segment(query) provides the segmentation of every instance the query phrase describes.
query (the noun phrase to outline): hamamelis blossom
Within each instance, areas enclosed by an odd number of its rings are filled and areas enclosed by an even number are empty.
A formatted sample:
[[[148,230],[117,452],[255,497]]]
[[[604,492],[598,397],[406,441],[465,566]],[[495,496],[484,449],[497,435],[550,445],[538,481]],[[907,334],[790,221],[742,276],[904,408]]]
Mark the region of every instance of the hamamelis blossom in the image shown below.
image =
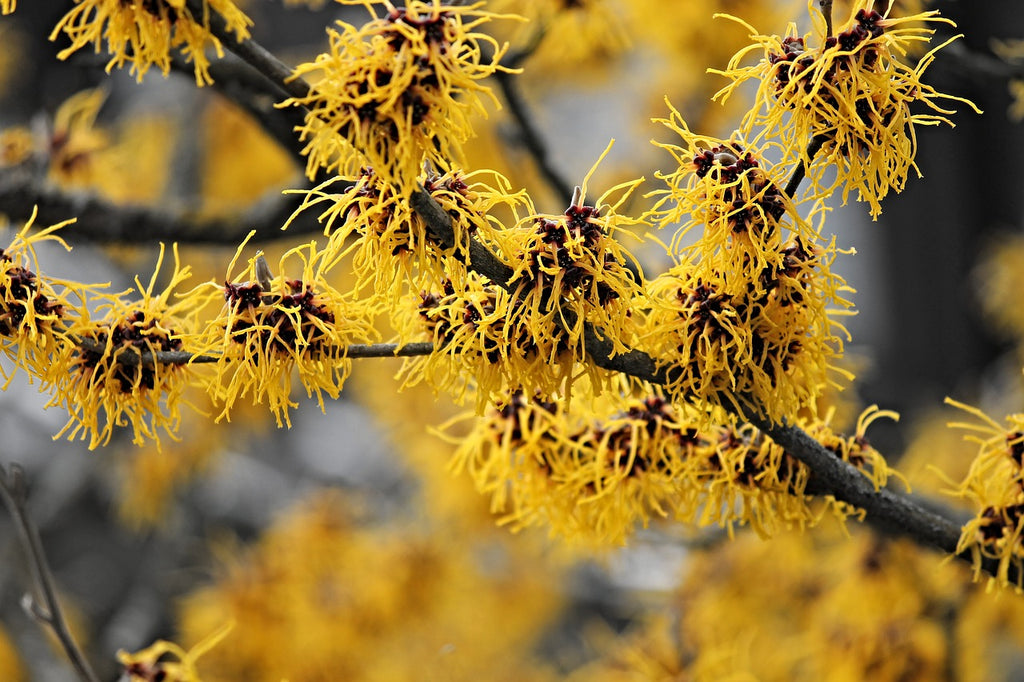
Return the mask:
[[[829,360],[841,354],[845,329],[833,319],[830,306],[841,300],[836,293],[842,281],[829,272],[835,253],[834,241],[821,247],[797,239],[779,247],[780,263],[768,265],[754,277],[725,268],[708,268],[698,261],[680,263],[648,284],[648,296],[652,309],[645,319],[645,338],[668,375],[667,387],[675,399],[702,405],[713,405],[741,411],[751,410],[776,421],[809,407],[836,378],[829,375],[836,370]]]
[[[247,397],[255,404],[267,403],[280,425],[290,425],[289,409],[298,405],[290,399],[293,376],[297,374],[309,397],[315,396],[324,410],[324,394],[336,399],[351,370],[351,360],[347,358],[347,346],[369,341],[374,334],[362,308],[345,297],[326,282],[325,251],[318,250],[314,242],[289,250],[281,258],[276,275],[272,274],[261,254],[249,260],[246,268],[236,274],[235,266],[245,245],[244,241],[229,264],[224,285],[209,283],[189,295],[200,310],[216,301],[222,303],[219,313],[205,324],[205,329],[188,339],[198,354],[216,354],[219,358],[207,388],[213,400],[223,408],[219,418],[228,418],[236,402]]]
[[[806,147],[813,138],[823,143],[821,155],[839,170],[830,186],[819,172],[826,164],[816,164],[814,175],[824,195],[841,186],[844,204],[852,190],[857,189],[859,200],[867,202],[873,219],[881,213],[880,203],[890,190],[902,191],[911,168],[920,173],[916,165],[916,125],[952,124],[947,116],[955,112],[939,104],[943,101],[958,101],[978,110],[968,100],[940,93],[921,80],[938,50],[953,41],[955,37],[929,51],[913,65],[905,63],[909,49],[928,41],[935,30],[924,27],[934,23],[954,24],[933,11],[897,18],[887,17],[872,8],[872,0],[857,0],[851,9],[850,19],[843,23],[838,33],[814,47],[810,35],[800,36],[792,23],[785,37],[763,35],[740,19],[725,15],[747,27],[755,44],[738,51],[725,71],[713,71],[733,80],[715,96],[724,101],[742,84],[752,79],[760,82],[754,107],[744,120],[743,129],[748,133],[763,126],[766,135],[778,136],[785,149],[800,150],[799,159],[810,165]],[[741,66],[751,52],[764,52],[760,62],[752,66]],[[812,9],[821,26],[821,14]]]
[[[511,313],[519,304],[507,290],[474,273],[470,273],[463,284],[457,288],[447,279],[438,291],[424,291],[419,295],[416,318],[407,322],[411,328],[403,335],[413,339],[425,332],[433,342],[436,350],[428,356],[406,359],[402,372],[408,385],[424,380],[435,388],[443,388],[461,401],[469,391],[475,393],[480,408],[497,394],[516,388],[529,392],[554,393],[580,371],[569,348],[569,338],[564,329],[556,326],[547,333],[538,333],[523,316]],[[592,372],[601,372],[596,368],[589,368]]]
[[[673,156],[675,169],[655,175],[665,186],[648,193],[656,202],[646,217],[661,228],[676,228],[669,250],[679,259],[697,253],[702,258],[725,255],[725,261],[733,269],[759,269],[780,260],[779,245],[787,239],[797,237],[807,240],[815,234],[813,227],[801,215],[782,187],[783,179],[766,159],[770,146],[749,145],[738,139],[727,140],[693,133],[678,110],[666,99],[671,116],[654,120],[679,137],[678,143],[653,143]],[[687,245],[685,239],[699,229],[699,240]]]
[[[53,41],[63,32],[72,44],[57,54],[59,59],[66,59],[75,52],[91,45],[98,54],[104,45],[111,56],[106,68],[122,67],[126,62],[131,64],[131,71],[140,81],[151,66],[156,66],[165,76],[169,73],[172,61],[172,50],[179,48],[188,61],[193,63],[196,82],[200,86],[212,83],[208,69],[210,62],[205,50],[212,46],[220,58],[223,52],[222,44],[208,29],[208,13],[218,15],[239,41],[249,38],[248,28],[253,22],[230,0],[202,0],[203,14],[195,16],[184,0],[75,0],[75,5],[57,24],[50,36]]]
[[[203,682],[196,666],[198,658],[220,643],[232,631],[233,625],[229,624],[209,635],[189,650],[169,641],[159,640],[148,647],[134,653],[122,650],[117,652],[117,658],[122,667],[126,682]]]
[[[586,202],[587,184],[597,165],[611,149],[610,144],[576,190],[568,208],[560,214],[536,214],[523,219],[516,227],[495,234],[500,256],[513,268],[508,287],[517,301],[510,314],[521,319],[538,338],[549,340],[565,331],[569,347],[581,359],[585,351],[584,324],[589,323],[608,334],[614,352],[624,352],[632,339],[634,296],[641,277],[636,260],[619,240],[626,227],[644,222],[618,211],[643,179],[628,181],[611,188],[591,203]]]
[[[748,525],[765,537],[784,527],[814,525],[827,513],[842,519],[856,511],[831,499],[817,501],[805,492],[811,471],[751,425],[737,425],[717,409],[711,419],[688,407],[672,404],[656,392],[643,397],[617,396],[608,391],[596,398],[580,388],[575,405],[587,400],[594,411],[582,415],[569,411],[563,398],[511,392],[474,421],[471,432],[461,439],[451,464],[455,472],[469,474],[479,491],[490,498],[492,511],[513,528],[544,525],[554,534],[589,545],[622,545],[636,527],[664,517],[702,526],[714,524],[731,529],[736,525]],[[857,435],[847,438],[834,434],[827,421],[799,421],[812,436],[881,486],[892,473],[881,456],[869,446],[863,432],[876,417],[891,415],[871,407],[858,422]],[[451,430],[459,418],[445,426]]]
[[[461,158],[461,146],[472,134],[472,115],[486,115],[484,99],[497,103],[489,88],[479,81],[499,70],[506,70],[498,64],[507,47],[475,29],[499,16],[480,9],[481,2],[465,7],[413,0],[400,9],[384,1],[385,14],[358,28],[341,22],[328,30],[329,50],[314,61],[295,68],[296,76],[315,76],[309,96],[287,100],[284,104],[299,105],[308,109],[305,125],[298,130],[306,143],[307,173],[312,179],[320,168],[345,176],[355,176],[361,167],[372,167],[385,183],[397,185],[401,197],[414,188],[425,159],[442,167]]]
[[[443,244],[432,235],[422,217],[411,207],[408,197],[386,182],[372,169],[364,168],[353,182],[338,177],[308,191],[295,215],[315,207],[322,210],[319,217],[330,240],[324,251],[335,251],[338,258],[351,253],[357,288],[368,286],[392,308],[397,307],[408,286],[423,290],[446,278],[461,283],[465,275],[471,237],[487,242],[500,221],[518,220],[520,213],[533,213],[533,206],[524,192],[513,192],[507,179],[493,171],[464,172],[454,169],[442,174],[431,171],[424,172],[417,181],[451,218],[455,243]]]
[[[57,435],[88,440],[90,450],[108,444],[118,427],[131,427],[134,444],[141,445],[147,440],[159,441],[161,430],[174,438],[180,418],[179,403],[187,381],[187,369],[180,365],[160,362],[154,357],[157,353],[183,350],[179,334],[184,330],[185,301],[172,302],[171,297],[177,287],[190,276],[190,268],[180,266],[176,247],[172,273],[164,289],[156,293],[157,278],[163,262],[164,252],[163,246],[152,279],[145,287],[136,279],[141,301],[127,301],[125,294],[97,297],[103,301],[96,310],[104,315],[97,321],[84,316],[68,326],[68,333],[78,345],[64,345],[52,360],[43,381],[52,386],[53,396],[47,406],[62,405],[69,413],[69,421]]]
[[[979,409],[947,398],[946,402],[971,414],[976,421],[949,424],[967,431],[966,439],[977,443],[978,451],[968,473],[956,492],[959,496],[973,503],[976,509],[975,517],[962,527],[956,553],[971,552],[974,562],[975,580],[980,580],[983,560],[995,560],[999,565],[992,580],[1004,585],[1010,583],[1010,570],[1014,571],[1013,583],[1020,589],[1024,583],[1024,413],[1007,415],[1005,424],[1000,424]]]
[[[70,320],[80,315],[85,290],[81,286],[40,275],[36,246],[45,242],[52,242],[66,249],[71,249],[55,232],[74,221],[70,220],[36,231],[32,231],[36,213],[34,209],[31,217],[6,248],[0,249],[0,351],[14,364],[10,373],[6,366],[0,365],[0,370],[6,378],[3,388],[8,386],[18,368],[25,370],[31,378],[44,376],[51,363],[51,357],[73,343],[67,329]],[[70,296],[77,296],[78,302],[74,306],[70,301]]]
[[[104,90],[97,88],[76,93],[61,104],[54,115],[53,130],[49,143],[49,167],[48,180],[61,185],[79,187],[91,184],[96,178],[96,155],[111,146],[110,136],[96,126],[96,119],[107,95]]]

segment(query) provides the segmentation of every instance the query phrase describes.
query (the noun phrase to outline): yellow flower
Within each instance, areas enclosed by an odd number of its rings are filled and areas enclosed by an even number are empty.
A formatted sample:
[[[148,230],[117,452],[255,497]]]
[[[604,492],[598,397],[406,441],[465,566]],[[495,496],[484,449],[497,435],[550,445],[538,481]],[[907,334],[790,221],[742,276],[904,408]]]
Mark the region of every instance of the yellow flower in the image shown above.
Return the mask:
[[[762,35],[740,19],[725,15],[747,27],[755,44],[738,51],[724,71],[713,71],[733,80],[715,96],[725,101],[741,84],[754,78],[760,82],[755,107],[744,119],[743,130],[748,133],[763,125],[762,135],[778,137],[786,150],[799,150],[799,161],[811,163],[806,147],[813,138],[822,143],[822,160],[836,164],[838,175],[827,187],[821,173],[826,163],[814,163],[812,176],[826,195],[841,185],[844,204],[853,188],[857,190],[859,200],[867,202],[873,219],[881,213],[880,203],[890,190],[902,191],[911,168],[919,173],[914,160],[917,145],[915,125],[952,124],[947,116],[955,112],[938,104],[945,99],[961,102],[978,111],[970,101],[938,92],[921,81],[936,52],[955,38],[927,52],[913,67],[902,61],[913,46],[929,40],[933,30],[922,27],[929,23],[954,24],[934,11],[897,18],[886,17],[871,8],[872,0],[857,0],[843,29],[817,47],[810,46],[810,36],[799,37],[792,23],[785,37]],[[764,58],[755,66],[740,66],[747,54],[763,50]],[[926,112],[913,114],[910,107],[919,102]],[[821,15],[812,9],[820,26]]]
[[[454,169],[440,175],[429,170],[419,177],[420,184],[452,219],[455,244],[443,245],[430,235],[421,216],[412,209],[407,197],[369,168],[364,168],[354,182],[341,178],[334,178],[309,191],[294,215],[315,206],[326,205],[319,218],[331,240],[325,250],[338,252],[338,258],[351,252],[358,288],[370,286],[391,310],[401,306],[409,284],[415,289],[428,289],[447,279],[461,283],[465,276],[471,237],[488,243],[500,221],[517,220],[520,212],[534,210],[525,192],[512,192],[507,179],[492,170],[467,173]]]
[[[648,193],[657,201],[646,217],[662,228],[677,227],[670,245],[670,252],[678,258],[697,253],[703,259],[725,257],[730,269],[758,271],[780,258],[778,247],[788,236],[808,240],[816,234],[809,221],[801,216],[793,202],[784,192],[780,175],[765,158],[775,145],[749,145],[737,139],[728,141],[691,132],[679,111],[666,99],[671,115],[666,119],[653,119],[680,137],[681,144],[653,142],[672,155],[677,168],[667,173],[657,172],[656,176],[666,187]],[[686,247],[684,239],[696,228],[703,230],[699,241]]]
[[[461,159],[461,146],[472,134],[471,115],[486,115],[483,98],[498,104],[489,88],[479,82],[502,68],[498,63],[507,48],[475,28],[499,16],[479,9],[480,4],[463,7],[413,0],[400,9],[385,1],[386,17],[375,18],[360,29],[338,21],[338,30],[328,28],[329,50],[312,62],[296,67],[296,76],[319,75],[307,97],[288,99],[285,104],[306,106],[309,110],[300,137],[306,141],[307,173],[312,179],[320,167],[344,176],[354,176],[367,165],[388,184],[395,184],[403,198],[414,188],[425,160],[442,167]]]
[[[724,268],[709,268],[700,263],[680,263],[648,284],[648,297],[652,310],[646,317],[644,338],[669,375],[667,387],[676,400],[763,415],[774,421],[797,414],[803,409],[813,409],[815,401],[836,380],[829,372],[844,375],[829,360],[842,354],[844,328],[830,317],[829,304],[844,303],[837,295],[842,281],[829,272],[835,253],[834,241],[824,247],[808,245],[797,238],[777,250],[782,262],[768,266],[754,277]]]
[[[562,214],[538,214],[525,217],[515,228],[495,233],[499,256],[513,267],[509,285],[515,304],[510,311],[513,325],[525,327],[541,342],[565,346],[581,361],[586,353],[584,334],[586,322],[607,334],[613,352],[624,352],[630,347],[636,327],[633,315],[638,284],[642,279],[637,261],[618,240],[624,227],[644,222],[618,212],[644,178],[624,182],[611,188],[592,203],[586,203],[587,183],[598,165],[612,147],[610,143],[574,193],[570,205]],[[614,203],[607,203],[618,193]]]
[[[751,425],[738,425],[719,409],[708,413],[670,403],[658,393],[615,393],[611,388],[596,398],[581,385],[572,405],[590,408],[570,412],[563,395],[545,396],[511,392],[475,420],[469,434],[462,438],[444,435],[459,445],[450,465],[455,472],[468,474],[480,492],[490,498],[492,511],[500,514],[499,523],[510,524],[514,529],[540,525],[571,541],[597,547],[624,544],[636,527],[664,517],[699,525],[717,524],[729,528],[746,524],[765,537],[784,527],[815,525],[828,513],[841,520],[857,511],[830,499],[816,499],[805,493],[811,471]],[[891,415],[872,408],[860,419],[857,434],[846,439],[833,434],[827,421],[798,420],[822,444],[864,471],[879,486],[892,474],[881,455],[869,447],[863,432],[874,418]],[[445,430],[472,416],[450,420]]]
[[[99,88],[78,92],[60,105],[55,114],[49,152],[49,180],[72,187],[91,184],[96,178],[95,162],[97,154],[110,147],[110,137],[95,125],[97,116],[106,98],[106,92]]]
[[[35,140],[32,132],[28,127],[17,126],[0,131],[0,166],[16,166],[26,162],[31,158],[35,148]]]
[[[203,682],[196,666],[198,658],[212,649],[224,639],[232,630],[234,624],[228,624],[211,634],[187,651],[175,643],[163,640],[158,640],[148,647],[132,654],[122,650],[117,653],[118,662],[123,666],[123,672],[129,682]],[[173,656],[175,660],[160,660],[168,655]]]
[[[66,328],[70,320],[83,313],[84,288],[79,285],[39,275],[39,266],[35,245],[44,242],[54,242],[67,249],[71,249],[55,232],[74,221],[69,220],[35,232],[31,231],[37,213],[33,209],[33,214],[7,247],[0,250],[0,350],[13,362],[14,368],[10,371],[4,366],[0,366],[0,371],[6,378],[3,388],[7,387],[19,367],[33,377],[45,377],[52,363],[52,358],[60,349],[74,345]],[[68,299],[75,294],[80,302],[74,307]]]
[[[101,320],[93,321],[86,315],[70,324],[66,333],[77,345],[65,344],[60,347],[44,377],[54,394],[47,406],[62,405],[71,413],[67,425],[54,437],[89,439],[89,449],[108,444],[117,427],[132,426],[134,444],[141,445],[148,439],[159,442],[159,431],[163,430],[173,438],[180,420],[179,403],[186,381],[187,370],[183,365],[156,361],[154,354],[183,350],[180,335],[183,330],[182,314],[188,302],[171,303],[170,298],[176,287],[190,276],[190,268],[181,268],[175,246],[173,271],[164,291],[153,293],[164,255],[163,246],[152,278],[146,288],[135,279],[143,300],[135,302],[124,301],[123,295],[107,296],[97,310],[106,312]]]
[[[329,252],[317,250],[316,241],[290,250],[281,257],[276,277],[271,274],[261,254],[249,260],[247,269],[236,275],[231,274],[250,235],[240,247],[229,265],[224,286],[209,283],[189,294],[197,311],[216,300],[225,301],[217,317],[205,324],[205,329],[188,339],[197,354],[213,354],[219,356],[207,389],[215,401],[224,406],[219,418],[228,417],[236,401],[249,395],[256,404],[266,400],[279,425],[290,424],[288,410],[298,405],[290,400],[293,369],[311,398],[314,394],[324,410],[323,394],[336,399],[351,369],[351,360],[347,358],[347,346],[371,340],[373,333],[363,308],[344,297],[325,281]],[[302,265],[298,279],[287,276],[288,267],[296,259]]]
[[[225,21],[228,29],[241,41],[249,37],[248,27],[253,22],[229,0],[202,0],[204,15],[196,18],[188,8],[185,0],[150,0],[126,2],[122,0],[75,0],[75,5],[57,24],[50,36],[53,41],[62,31],[72,44],[57,54],[59,59],[66,59],[75,52],[90,45],[99,53],[104,42],[111,57],[106,71],[131,63],[131,71],[140,81],[153,64],[167,76],[172,62],[171,49],[180,48],[188,61],[193,62],[197,86],[212,84],[208,69],[210,63],[205,50],[212,45],[219,58],[223,53],[222,44],[208,31],[208,12],[216,13]]]
[[[981,563],[985,558],[998,560],[998,570],[990,581],[1003,585],[1009,584],[1011,566],[1015,571],[1015,583],[1018,588],[1024,587],[1024,414],[1019,413],[1006,416],[1006,425],[1001,425],[979,409],[947,398],[945,402],[973,415],[978,422],[957,422],[948,425],[971,432],[965,439],[978,443],[978,451],[968,473],[956,491],[959,496],[974,503],[977,509],[975,517],[963,526],[956,553],[970,551],[973,557],[976,581],[981,579]]]
[[[435,388],[444,388],[460,401],[474,388],[480,409],[501,391],[517,388],[530,392],[553,393],[580,371],[573,353],[568,352],[569,344],[566,331],[554,324],[548,332],[542,333],[523,316],[513,313],[520,304],[507,290],[489,283],[476,273],[470,273],[463,286],[457,288],[449,281],[442,282],[442,291],[422,292],[419,296],[418,316],[407,325],[429,334],[436,351],[428,356],[407,358],[402,371],[407,386],[424,379]],[[403,335],[415,338],[413,330]]]

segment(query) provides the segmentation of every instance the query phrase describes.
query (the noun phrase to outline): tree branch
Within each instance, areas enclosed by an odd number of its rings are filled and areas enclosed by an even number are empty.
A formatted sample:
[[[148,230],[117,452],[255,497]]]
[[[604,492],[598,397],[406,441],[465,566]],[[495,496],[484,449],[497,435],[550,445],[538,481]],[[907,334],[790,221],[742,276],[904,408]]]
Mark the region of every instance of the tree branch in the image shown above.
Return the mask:
[[[19,538],[23,547],[39,598],[26,593],[23,603],[28,613],[36,620],[51,630],[74,668],[79,678],[85,682],[100,682],[72,636],[57,596],[52,574],[45,556],[38,530],[28,514],[26,507],[28,492],[23,470],[16,464],[10,464],[6,469],[0,464],[0,496],[17,526]]]
[[[932,546],[948,554],[955,554],[960,531],[954,522],[927,509],[910,499],[888,490],[876,490],[867,478],[853,466],[843,461],[797,426],[772,423],[759,416],[739,415],[761,430],[787,451],[810,468],[813,480],[835,498],[865,511],[869,523],[889,533],[911,537],[919,543]],[[584,327],[586,348],[591,360],[601,367],[622,372],[652,383],[664,384],[668,375],[665,368],[644,352],[636,350],[614,355],[608,336],[587,322]],[[455,242],[451,219],[423,188],[412,192],[410,203],[424,220],[433,236],[444,245],[452,246]],[[507,288],[511,269],[483,245],[472,241],[468,266]],[[308,86],[299,79],[292,79],[288,70],[275,59],[264,73],[290,88],[288,92],[297,98],[308,95]],[[263,54],[265,50],[253,48],[253,40],[236,43],[228,34],[217,35],[228,48],[245,57],[241,52]],[[806,166],[801,160],[784,190],[792,197],[806,173]],[[818,136],[811,140],[806,155],[812,159],[826,140]],[[986,561],[982,567],[995,576],[996,562]],[[961,554],[959,558],[970,561],[972,557]]]
[[[0,211],[13,221],[26,221],[38,207],[37,222],[50,225],[76,216],[75,224],[65,229],[65,233],[73,233],[99,242],[135,244],[158,241],[198,244],[236,245],[252,230],[256,230],[256,241],[279,239],[284,236],[281,227],[301,204],[301,198],[296,195],[281,195],[274,193],[241,216],[200,220],[186,212],[175,213],[142,206],[121,206],[87,193],[66,191],[46,184],[37,177],[21,168],[0,169]],[[309,234],[323,231],[322,225],[312,215],[299,217],[289,225],[288,233]]]
[[[573,193],[573,187],[551,163],[547,146],[535,124],[515,80],[514,75],[503,71],[496,71],[493,77],[497,82],[509,111],[516,123],[523,143],[543,177],[561,199],[568,201]]]

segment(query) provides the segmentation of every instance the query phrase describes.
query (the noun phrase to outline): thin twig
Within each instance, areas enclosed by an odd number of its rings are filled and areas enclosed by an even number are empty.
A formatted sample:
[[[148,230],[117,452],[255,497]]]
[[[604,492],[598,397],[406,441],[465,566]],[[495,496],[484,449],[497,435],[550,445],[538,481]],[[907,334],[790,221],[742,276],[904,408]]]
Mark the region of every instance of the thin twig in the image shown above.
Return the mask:
[[[833,33],[833,18],[832,16],[833,0],[819,0],[819,5],[824,15],[826,26],[826,37],[831,37]]]
[[[126,366],[140,366],[151,367],[156,364],[171,365],[206,364],[219,362],[223,356],[215,355],[199,355],[186,351],[138,352],[135,348],[126,347],[115,352],[113,359],[115,363]],[[431,354],[434,350],[433,342],[415,342],[407,344],[388,343],[370,344],[353,344],[345,348],[345,355],[350,358],[377,358],[422,356]],[[83,349],[99,354],[105,353],[105,344],[94,339],[78,338],[74,342]]]
[[[11,463],[6,469],[0,464],[0,496],[14,521],[24,550],[39,598],[26,594],[24,604],[32,617],[52,631],[75,670],[79,678],[85,682],[100,682],[71,633],[57,595],[52,574],[44,552],[38,530],[30,518],[26,507],[28,492],[23,470],[19,465]]]
[[[514,75],[503,71],[498,71],[493,75],[501,91],[507,107],[518,127],[520,139],[547,183],[553,188],[557,196],[567,201],[573,191],[573,187],[551,163],[548,148],[535,124],[516,82]]]
[[[91,194],[66,190],[42,183],[31,173],[16,167],[0,170],[0,210],[13,221],[26,221],[36,209],[38,224],[52,224],[75,217],[75,223],[64,229],[64,234],[73,234],[100,242],[134,244],[158,241],[197,244],[237,245],[250,231],[255,230],[257,242],[278,239],[284,236],[281,227],[301,204],[303,198],[297,194],[282,195],[275,192],[240,216],[199,220],[186,211],[173,212],[142,206],[118,205]],[[312,214],[301,214],[288,227],[288,234],[307,234],[322,232],[323,227]]]
[[[289,95],[296,98],[303,98],[309,94],[309,85],[302,79],[294,76],[292,70],[275,56],[255,41],[250,39],[239,41],[237,36],[231,33],[224,18],[216,11],[207,12],[210,32],[229,50],[265,76],[273,83]],[[187,0],[186,5],[194,16],[203,16],[204,11],[201,0]]]
[[[795,194],[806,175],[807,168],[829,138],[824,135],[817,135],[811,139],[805,151],[805,156],[799,160],[790,177],[784,189],[785,194],[792,199],[795,198]]]

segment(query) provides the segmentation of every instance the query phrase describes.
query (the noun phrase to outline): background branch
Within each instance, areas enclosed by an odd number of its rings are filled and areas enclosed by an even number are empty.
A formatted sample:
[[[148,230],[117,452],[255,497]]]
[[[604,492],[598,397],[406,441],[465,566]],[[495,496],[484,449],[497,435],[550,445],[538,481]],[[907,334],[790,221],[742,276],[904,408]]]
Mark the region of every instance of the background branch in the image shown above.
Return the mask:
[[[198,244],[236,245],[252,230],[256,230],[256,238],[260,242],[284,237],[281,227],[301,204],[302,196],[293,194],[283,195],[275,192],[240,216],[208,219],[198,219],[187,211],[173,212],[148,207],[118,205],[91,194],[68,191],[45,184],[37,176],[17,167],[0,170],[0,211],[16,222],[27,220],[38,206],[37,221],[41,224],[52,224],[75,217],[77,222],[64,229],[64,234],[75,234],[95,241],[135,244],[159,241]],[[311,212],[298,215],[288,228],[288,234],[307,234],[322,232],[323,228]]]
[[[27,612],[37,621],[51,630],[74,668],[79,678],[85,682],[100,682],[71,634],[57,595],[52,574],[47,561],[37,529],[30,517],[26,508],[28,492],[23,470],[16,464],[11,464],[6,468],[0,465],[0,495],[15,524],[39,598],[26,593],[23,603]]]

